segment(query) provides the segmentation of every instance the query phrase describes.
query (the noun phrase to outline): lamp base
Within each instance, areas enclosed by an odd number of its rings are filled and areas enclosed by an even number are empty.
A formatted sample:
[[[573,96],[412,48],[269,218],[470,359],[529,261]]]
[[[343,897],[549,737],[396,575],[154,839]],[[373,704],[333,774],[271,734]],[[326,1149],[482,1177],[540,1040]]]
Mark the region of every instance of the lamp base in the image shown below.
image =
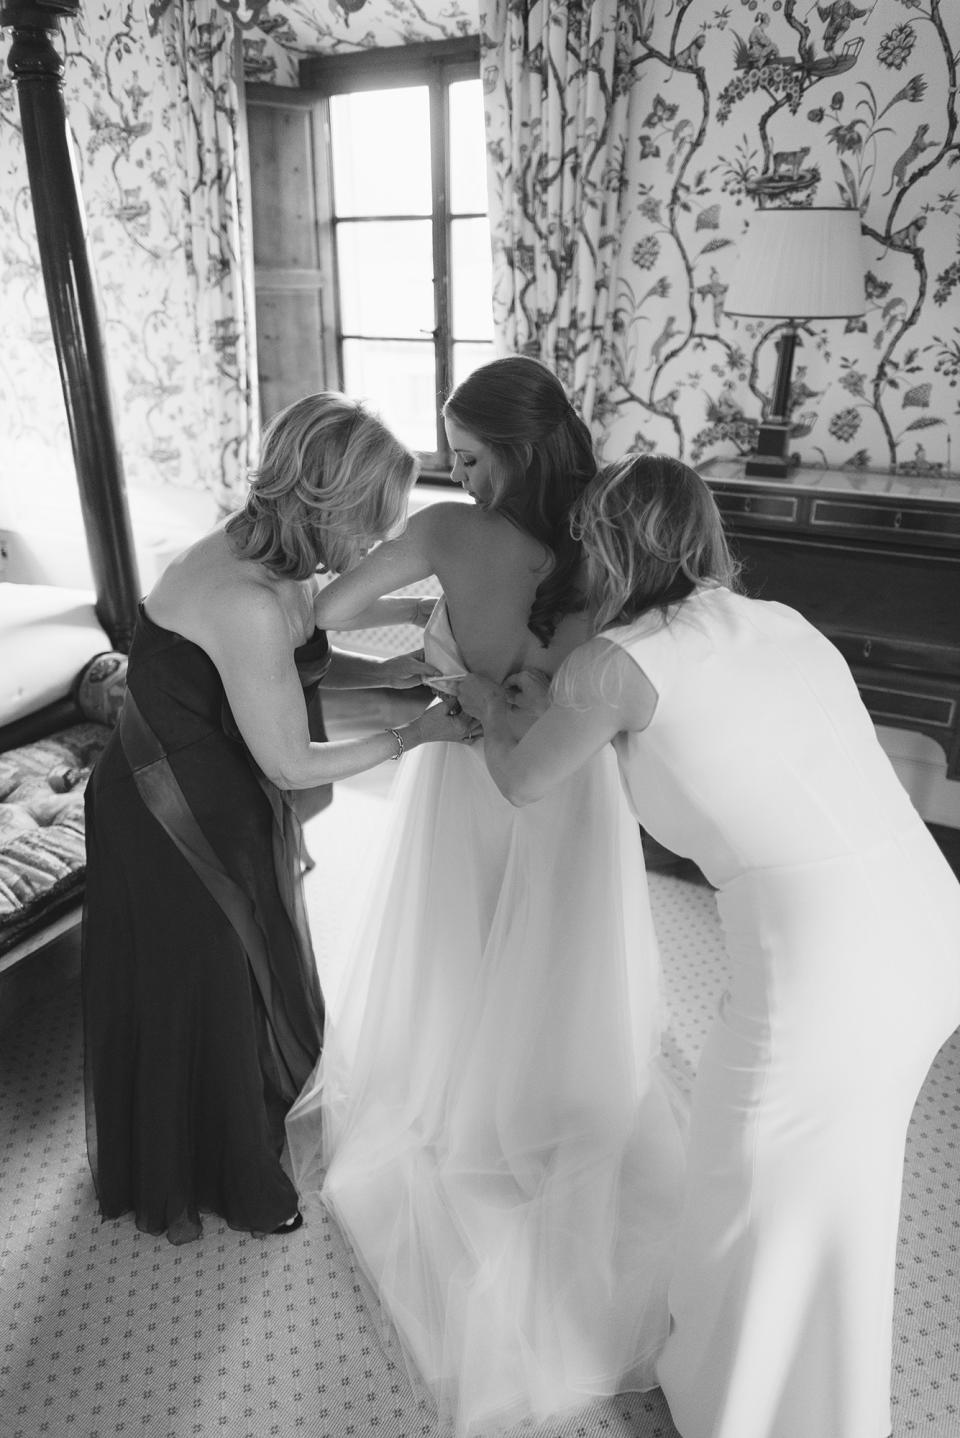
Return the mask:
[[[749,455],[745,463],[745,473],[749,475],[776,478],[786,478],[794,463],[788,453],[789,422],[766,421],[759,426],[757,434],[757,445],[756,452]]]

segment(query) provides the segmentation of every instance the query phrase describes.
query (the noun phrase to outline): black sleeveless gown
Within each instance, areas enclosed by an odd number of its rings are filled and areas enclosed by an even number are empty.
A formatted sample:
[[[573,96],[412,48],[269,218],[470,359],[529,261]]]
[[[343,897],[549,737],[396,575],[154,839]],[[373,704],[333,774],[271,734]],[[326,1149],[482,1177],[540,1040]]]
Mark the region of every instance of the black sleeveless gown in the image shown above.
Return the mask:
[[[268,1233],[296,1212],[297,1194],[281,1163],[285,1115],[321,1053],[324,1009],[302,900],[300,827],[294,807],[298,797],[278,790],[258,769],[235,728],[217,668],[198,645],[151,622],[142,606],[128,662],[127,691],[119,723],[92,774],[86,790],[87,867],[82,949],[82,970],[88,1151],[101,1212],[108,1219],[132,1211],[141,1230],[181,1243],[199,1237],[203,1211],[217,1213],[234,1229]],[[331,659],[327,638],[320,630],[295,652],[314,738],[323,737],[315,691]]]

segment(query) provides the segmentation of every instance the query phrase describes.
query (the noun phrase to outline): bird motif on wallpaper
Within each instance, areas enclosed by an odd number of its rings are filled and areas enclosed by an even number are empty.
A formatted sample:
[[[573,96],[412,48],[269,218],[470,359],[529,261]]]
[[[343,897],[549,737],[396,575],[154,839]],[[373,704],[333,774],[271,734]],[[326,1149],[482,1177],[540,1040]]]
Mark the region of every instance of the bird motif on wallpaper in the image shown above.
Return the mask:
[[[647,366],[648,370],[659,364],[664,349],[672,337],[679,332],[675,316],[670,315],[659,335],[652,343],[650,349],[650,361]]]
[[[350,15],[359,11],[366,4],[368,0],[330,0],[329,9],[336,18],[342,18],[345,26],[349,27]]]
[[[832,52],[837,42],[850,27],[853,20],[863,18],[869,14],[869,9],[859,9],[849,0],[832,0],[828,5],[817,5],[817,12],[821,20],[827,22],[823,38],[824,49],[828,52]]]

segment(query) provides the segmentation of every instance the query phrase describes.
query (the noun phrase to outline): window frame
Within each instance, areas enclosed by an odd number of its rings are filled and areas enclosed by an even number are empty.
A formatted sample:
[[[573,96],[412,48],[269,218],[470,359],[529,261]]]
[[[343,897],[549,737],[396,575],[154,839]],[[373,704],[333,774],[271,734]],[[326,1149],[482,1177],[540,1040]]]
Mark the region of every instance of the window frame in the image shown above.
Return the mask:
[[[479,36],[374,49],[353,55],[308,56],[299,65],[300,92],[316,105],[319,140],[317,160],[319,245],[320,269],[329,279],[332,304],[329,311],[335,332],[324,343],[343,388],[343,335],[340,310],[333,199],[332,146],[330,116],[330,97],[367,90],[424,86],[428,87],[431,133],[431,181],[433,204],[434,323],[433,342],[437,381],[435,401],[438,449],[420,453],[422,477],[426,480],[450,482],[451,455],[445,441],[441,412],[443,400],[452,388],[453,343],[450,274],[451,270],[450,156],[447,87],[461,79],[481,79]]]

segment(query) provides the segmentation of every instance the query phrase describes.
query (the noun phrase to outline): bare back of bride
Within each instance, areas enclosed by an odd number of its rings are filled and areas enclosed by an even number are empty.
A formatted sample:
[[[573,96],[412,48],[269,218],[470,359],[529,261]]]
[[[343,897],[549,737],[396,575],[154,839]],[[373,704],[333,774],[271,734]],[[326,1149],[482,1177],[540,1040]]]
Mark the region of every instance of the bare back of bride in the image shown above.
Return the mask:
[[[660,976],[637,826],[625,804],[611,747],[541,802],[514,809],[489,779],[480,741],[429,746],[405,757],[391,803],[391,817],[353,936],[345,986],[330,1016],[324,1055],[287,1120],[294,1175],[308,1223],[321,1203],[340,1225],[411,1366],[457,1434],[562,1414],[604,1394],[655,1386],[654,1363],[667,1334],[666,1285],[679,1206],[682,1160],[680,1124],[660,1066]],[[589,434],[548,369],[518,357],[485,365],[454,392],[444,410],[457,478],[476,503],[433,504],[318,598],[318,621],[339,628],[377,597],[432,574],[444,590],[424,635],[425,658],[445,676],[472,670],[499,680],[522,668],[552,674],[592,630],[581,592],[581,554],[568,529],[569,508],[596,471]]]

